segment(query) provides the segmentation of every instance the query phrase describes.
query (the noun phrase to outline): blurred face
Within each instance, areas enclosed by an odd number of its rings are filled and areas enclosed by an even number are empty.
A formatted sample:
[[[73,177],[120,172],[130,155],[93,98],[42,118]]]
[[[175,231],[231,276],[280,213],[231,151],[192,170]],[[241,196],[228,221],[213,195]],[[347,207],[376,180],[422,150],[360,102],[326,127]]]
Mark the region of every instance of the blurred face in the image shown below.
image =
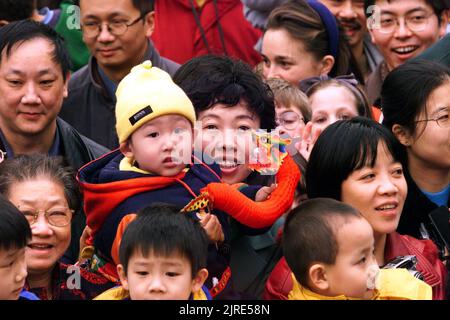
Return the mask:
[[[188,259],[180,255],[162,256],[151,253],[146,257],[143,256],[140,250],[136,250],[129,260],[128,265],[127,275],[125,275],[122,265],[117,266],[123,287],[129,291],[132,300],[188,300],[191,294],[200,290],[206,278],[207,274],[206,269],[202,269],[193,280],[191,270],[191,265]]]
[[[12,135],[33,136],[44,135],[49,132],[53,133],[56,128],[56,123],[55,119],[61,108],[63,98],[67,96],[67,78],[64,82],[61,66],[56,64],[52,59],[53,47],[47,39],[35,38],[14,46],[8,58],[3,51],[0,66],[0,125],[5,135]]]
[[[353,298],[368,299],[372,298],[374,291],[368,288],[373,281],[374,274],[373,269],[377,269],[374,253],[374,240],[372,228],[368,222],[362,218],[350,218],[352,219],[340,227],[336,236],[338,244],[338,253],[334,265],[326,265],[326,273],[329,286],[327,296],[334,296],[343,295]]]
[[[433,8],[427,4],[425,0],[399,0],[393,1],[381,0],[377,0],[376,3],[380,11],[380,26],[391,24],[395,24],[395,20],[400,24],[390,33],[383,33],[381,28],[373,28],[370,30],[372,41],[376,44],[383,56],[390,70],[402,64],[406,61],[418,55],[437,41],[441,37],[445,34],[446,19],[439,24],[438,18],[434,13]],[[419,31],[412,30],[411,26],[420,22],[419,21],[423,22],[424,26],[419,28]],[[409,21],[409,25],[405,25],[405,19]]]
[[[181,172],[187,165],[191,163],[192,143],[192,125],[186,118],[180,115],[165,115],[156,118],[148,122],[136,130],[125,144],[122,151],[126,157],[134,159],[140,169],[161,176],[174,176]]]
[[[128,71],[134,66],[142,62],[148,43],[148,38],[151,34],[153,30],[153,15],[149,14],[144,18],[129,26],[123,34],[119,35],[115,35],[108,30],[105,23],[112,23],[110,24],[125,22],[128,26],[142,15],[139,10],[133,6],[132,0],[80,0],[81,20],[81,25],[102,24],[102,31],[96,36],[89,36],[84,29],[83,34],[83,39],[90,51],[92,55],[96,58],[99,65],[108,70],[125,69]]]
[[[220,166],[222,173],[222,177],[223,181],[230,184],[242,182],[247,178],[251,171],[246,165],[250,158],[250,152],[249,147],[251,140],[251,130],[257,130],[260,126],[260,120],[258,116],[251,112],[249,108],[245,102],[241,100],[237,105],[230,107],[222,104],[218,104],[211,108],[201,112],[198,117],[202,127],[201,138],[203,152],[214,159]]]
[[[347,88],[340,86],[328,86],[317,91],[309,97],[310,106],[312,113],[311,120],[314,128],[319,128],[323,131],[326,127],[339,120],[343,120],[350,119],[358,115],[356,98]]]
[[[346,36],[348,40],[351,47],[362,43],[364,36],[367,31],[366,24],[366,17],[364,11],[364,0],[320,0],[333,14],[339,21],[343,28]]]
[[[316,59],[313,54],[306,51],[303,44],[299,40],[293,39],[285,29],[270,29],[265,32],[262,45],[263,71],[263,75],[265,79],[280,78],[285,80],[297,87],[299,81],[310,77],[322,75],[322,63]]]
[[[421,113],[416,119],[416,121],[427,119],[440,119],[439,124],[435,121],[424,121],[416,123],[416,132],[414,136],[411,140],[412,142],[407,149],[411,168],[432,168],[449,171],[450,169],[450,122],[449,118],[450,108],[450,81],[448,81],[434,90],[427,101],[426,112]]]
[[[277,128],[281,134],[288,134],[292,138],[301,136],[302,130],[305,125],[304,118],[302,114],[298,109],[293,106],[286,107],[281,105],[276,104],[276,110],[275,108],[276,116],[276,122],[278,126]]]
[[[377,148],[377,156],[374,168],[366,166],[351,173],[347,179],[342,182],[341,201],[350,205],[358,209],[371,225],[375,234],[381,235],[391,233],[396,230],[403,207],[407,192],[407,187],[401,164],[393,159],[391,154],[387,151],[384,144],[380,142]]]
[[[27,268],[25,260],[25,248],[19,249],[15,248],[7,250],[0,249],[0,300],[17,300],[22,289],[24,285],[27,274]]]
[[[44,214],[44,211],[50,212],[56,209],[63,208],[68,208],[68,204],[64,194],[64,188],[59,184],[45,178],[35,178],[37,179],[13,183],[8,192],[8,199],[19,208],[21,212],[30,211],[39,211],[39,215],[36,221],[30,225],[32,233],[32,239],[26,249],[26,258],[28,274],[41,274],[45,272],[51,272],[54,266],[63,255],[69,246],[71,238],[71,224],[61,227],[57,227],[50,224]]]

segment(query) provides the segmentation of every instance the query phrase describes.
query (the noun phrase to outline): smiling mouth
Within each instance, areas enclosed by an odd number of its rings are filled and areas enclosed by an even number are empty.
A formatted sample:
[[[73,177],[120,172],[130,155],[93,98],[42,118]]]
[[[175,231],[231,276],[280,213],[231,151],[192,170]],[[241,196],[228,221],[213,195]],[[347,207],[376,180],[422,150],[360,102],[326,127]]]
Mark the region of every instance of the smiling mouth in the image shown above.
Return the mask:
[[[30,244],[27,246],[31,249],[36,250],[47,250],[52,248],[55,246],[48,244]]]
[[[401,47],[392,49],[392,51],[396,53],[401,55],[405,54],[409,54],[415,51],[420,47],[418,46],[404,46],[406,47]]]
[[[386,205],[385,205],[375,208],[377,211],[388,211],[396,209],[399,206],[395,204],[388,204]]]

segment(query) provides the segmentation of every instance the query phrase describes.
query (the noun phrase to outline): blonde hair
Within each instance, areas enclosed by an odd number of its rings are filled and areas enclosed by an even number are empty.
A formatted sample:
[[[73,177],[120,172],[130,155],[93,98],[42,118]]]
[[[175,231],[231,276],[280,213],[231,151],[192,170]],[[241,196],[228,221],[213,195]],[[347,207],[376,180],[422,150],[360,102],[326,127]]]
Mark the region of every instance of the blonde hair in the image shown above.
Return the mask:
[[[308,98],[300,89],[295,87],[288,82],[282,79],[269,79],[265,81],[269,86],[273,92],[276,106],[282,105],[288,107],[293,106],[297,108],[301,113],[304,119],[305,124],[310,121],[311,117],[311,110],[308,102]]]

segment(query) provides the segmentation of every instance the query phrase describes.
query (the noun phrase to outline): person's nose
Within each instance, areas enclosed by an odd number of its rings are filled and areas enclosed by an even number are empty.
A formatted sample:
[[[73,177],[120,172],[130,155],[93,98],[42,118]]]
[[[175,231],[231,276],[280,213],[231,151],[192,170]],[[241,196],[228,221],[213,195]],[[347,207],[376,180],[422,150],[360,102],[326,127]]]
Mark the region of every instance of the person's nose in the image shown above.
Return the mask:
[[[49,224],[46,218],[43,214],[39,214],[39,215],[36,221],[31,225],[32,235],[35,236],[49,236],[53,234],[53,230]]]
[[[151,293],[163,293],[166,291],[165,286],[160,276],[153,276],[151,280],[148,287],[148,291]]]
[[[395,30],[394,35],[397,38],[404,39],[402,38],[407,38],[412,36],[412,32],[409,27],[408,27],[405,19],[399,19],[397,23],[398,23]]]
[[[100,28],[99,33],[97,37],[97,41],[104,43],[106,43],[114,41],[115,37],[110,31],[108,26],[107,23],[103,23],[98,27]]]
[[[177,139],[179,139],[179,138],[172,135],[170,135],[166,137],[163,143],[163,151],[172,151],[175,147],[177,143]]]
[[[286,134],[287,134],[287,130],[281,125],[279,125],[275,128],[279,131],[280,136]]]
[[[222,143],[223,142],[222,146],[224,150],[233,150],[233,152],[236,148],[236,143],[237,133],[232,129],[225,129],[222,133],[223,135],[222,139],[223,139]]]
[[[381,175],[379,179],[380,179],[378,190],[380,194],[385,195],[393,195],[397,193],[398,192],[398,188],[394,181],[392,180],[395,178],[391,177],[388,173]]]
[[[277,66],[273,64],[272,64],[268,67],[264,67],[266,68],[265,77],[267,79],[281,78],[279,74],[279,70]]]
[[[26,84],[25,91],[21,101],[24,104],[30,105],[30,104],[34,105],[42,103],[38,92],[38,88],[37,88],[35,83],[34,82],[30,82]]]
[[[357,14],[352,4],[352,0],[345,0],[343,4],[342,2],[341,8],[338,13],[338,17],[341,18],[348,20],[355,19],[357,16]]]

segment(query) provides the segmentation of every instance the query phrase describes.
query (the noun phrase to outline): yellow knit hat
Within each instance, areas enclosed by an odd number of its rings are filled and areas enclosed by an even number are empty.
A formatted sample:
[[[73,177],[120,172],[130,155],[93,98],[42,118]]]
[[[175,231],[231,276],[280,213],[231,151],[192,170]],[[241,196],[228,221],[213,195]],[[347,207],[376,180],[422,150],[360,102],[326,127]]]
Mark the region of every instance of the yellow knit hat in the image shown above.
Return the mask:
[[[156,67],[152,67],[151,61],[147,60],[142,63],[132,68],[131,72],[119,83],[116,93],[117,101],[115,110],[116,118],[116,127],[119,143],[126,141],[131,134],[145,123],[159,116],[171,114],[178,114],[185,117],[194,125],[196,120],[195,111],[191,101],[180,87],[175,84],[168,73]]]

